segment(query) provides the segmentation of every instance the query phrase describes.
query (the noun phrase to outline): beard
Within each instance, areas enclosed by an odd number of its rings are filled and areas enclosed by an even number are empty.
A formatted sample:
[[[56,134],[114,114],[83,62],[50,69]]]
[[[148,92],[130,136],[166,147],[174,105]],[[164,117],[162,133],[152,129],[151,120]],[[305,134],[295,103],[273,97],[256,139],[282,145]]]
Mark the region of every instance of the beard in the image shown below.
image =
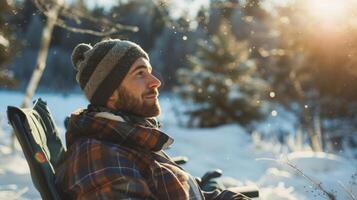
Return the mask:
[[[161,111],[160,106],[158,100],[156,100],[153,102],[148,102],[144,100],[142,101],[129,92],[128,90],[123,87],[119,87],[118,92],[119,96],[117,101],[115,103],[115,107],[118,109],[133,113],[134,114],[144,117],[155,117],[159,115]],[[155,93],[155,90],[150,90],[142,95],[142,99],[145,99],[143,95],[147,95]]]

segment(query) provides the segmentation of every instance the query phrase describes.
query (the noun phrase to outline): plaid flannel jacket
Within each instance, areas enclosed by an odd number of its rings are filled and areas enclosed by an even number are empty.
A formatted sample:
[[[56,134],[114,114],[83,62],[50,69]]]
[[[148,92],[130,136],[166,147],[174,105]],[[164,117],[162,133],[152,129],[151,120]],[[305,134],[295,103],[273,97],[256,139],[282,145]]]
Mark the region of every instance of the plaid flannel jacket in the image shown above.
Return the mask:
[[[83,110],[72,114],[69,122],[69,126],[66,136],[67,146],[68,150],[64,161],[56,170],[56,184],[58,188],[62,193],[64,199],[130,199],[134,200],[153,199],[167,200],[200,199],[224,200],[227,199],[244,199],[238,194],[227,191],[220,192],[216,191],[209,193],[201,191],[195,179],[172,161],[162,150],[168,147],[173,141],[170,137],[158,129],[154,128],[145,127],[141,125],[133,125],[124,121],[122,117],[106,112],[95,112],[87,110]]]

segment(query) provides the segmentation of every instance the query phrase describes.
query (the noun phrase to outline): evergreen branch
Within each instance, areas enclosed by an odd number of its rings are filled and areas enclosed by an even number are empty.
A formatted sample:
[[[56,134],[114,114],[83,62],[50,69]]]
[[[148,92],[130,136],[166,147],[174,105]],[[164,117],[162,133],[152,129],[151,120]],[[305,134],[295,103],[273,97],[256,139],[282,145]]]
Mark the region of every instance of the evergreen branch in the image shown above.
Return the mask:
[[[176,21],[169,17],[161,7],[165,5],[166,4],[166,0],[152,0],[152,1],[156,8],[159,12],[161,15],[161,17],[165,23],[167,27],[174,29],[179,32],[183,32],[187,31],[186,29],[181,27]]]
[[[18,85],[18,81],[13,78],[12,76],[7,73],[7,70],[0,69],[0,84],[1,86],[5,86],[10,88],[14,88]]]

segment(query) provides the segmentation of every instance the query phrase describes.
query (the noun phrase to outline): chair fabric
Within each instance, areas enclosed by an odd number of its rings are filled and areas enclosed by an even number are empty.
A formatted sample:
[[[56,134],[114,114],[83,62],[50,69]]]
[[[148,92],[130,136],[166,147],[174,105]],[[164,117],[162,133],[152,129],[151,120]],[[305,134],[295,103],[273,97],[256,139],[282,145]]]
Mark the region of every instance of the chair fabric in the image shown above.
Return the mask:
[[[46,200],[49,199],[54,200],[61,199],[60,194],[57,190],[55,184],[55,168],[61,161],[64,155],[65,150],[59,137],[59,134],[47,105],[42,99],[38,99],[34,103],[32,108],[25,108],[21,109],[13,106],[8,106],[7,113],[9,122],[13,128],[16,136],[20,144],[30,169],[32,180],[35,186],[40,193],[41,197]]]

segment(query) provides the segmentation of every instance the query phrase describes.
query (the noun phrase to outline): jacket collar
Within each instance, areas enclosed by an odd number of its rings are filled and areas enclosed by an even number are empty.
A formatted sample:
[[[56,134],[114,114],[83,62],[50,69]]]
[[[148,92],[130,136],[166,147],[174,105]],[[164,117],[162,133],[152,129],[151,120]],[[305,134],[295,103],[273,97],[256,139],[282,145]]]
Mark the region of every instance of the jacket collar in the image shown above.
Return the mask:
[[[158,129],[158,124],[155,120],[142,118],[135,116],[130,116],[123,113],[114,113],[104,109],[95,109],[88,107],[88,109],[78,111],[72,114],[69,121],[69,127],[66,134],[67,148],[69,148],[76,140],[83,138],[91,138],[121,145],[126,145],[135,146],[156,152],[169,147],[173,143],[173,139],[163,132]]]

